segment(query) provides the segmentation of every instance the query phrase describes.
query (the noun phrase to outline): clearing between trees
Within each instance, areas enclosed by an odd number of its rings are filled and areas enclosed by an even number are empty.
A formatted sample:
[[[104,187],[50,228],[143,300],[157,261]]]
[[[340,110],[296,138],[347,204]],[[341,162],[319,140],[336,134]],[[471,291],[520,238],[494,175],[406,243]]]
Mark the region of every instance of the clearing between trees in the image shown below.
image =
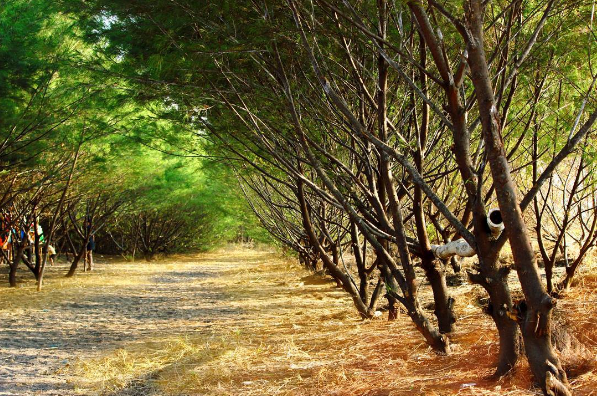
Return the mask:
[[[541,390],[533,385],[527,362],[520,361],[514,375],[498,381],[488,378],[495,370],[497,336],[491,317],[482,312],[478,298],[484,295],[478,286],[465,284],[455,289],[456,305],[460,325],[451,337],[453,349],[449,356],[435,353],[423,340],[407,316],[400,312],[398,320],[387,322],[386,313],[372,320],[361,320],[352,308],[350,297],[325,277],[310,274],[292,260],[283,258],[273,250],[241,248],[237,246],[207,254],[175,256],[156,263],[134,263],[100,257],[96,270],[67,281],[63,276],[66,264],[48,268],[46,289],[37,293],[33,281],[24,282],[20,288],[0,288],[0,317],[4,330],[0,335],[0,395],[405,395],[443,395],[464,394],[487,395],[541,395]],[[568,356],[560,356],[574,372],[569,374],[573,391],[579,395],[596,394],[596,270],[592,268],[580,276],[580,284],[571,291],[576,294],[560,301],[556,311],[557,318],[566,319],[571,330],[587,349],[585,361],[567,362]]]

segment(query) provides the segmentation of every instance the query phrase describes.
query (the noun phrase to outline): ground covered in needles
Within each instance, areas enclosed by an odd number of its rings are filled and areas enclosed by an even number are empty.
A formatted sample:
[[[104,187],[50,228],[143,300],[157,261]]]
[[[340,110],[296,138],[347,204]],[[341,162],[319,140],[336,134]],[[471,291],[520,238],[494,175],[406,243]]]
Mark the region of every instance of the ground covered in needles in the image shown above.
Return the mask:
[[[99,258],[97,268],[92,273],[79,273],[75,279],[63,279],[66,265],[49,267],[44,291],[37,293],[33,282],[24,276],[18,289],[0,288],[0,319],[3,329],[0,333],[0,394],[5,395],[296,395],[441,395],[465,394],[486,395],[529,395],[542,394],[533,385],[527,363],[521,362],[515,373],[498,381],[491,379],[497,346],[495,330],[490,318],[482,312],[483,292],[465,282],[451,290],[457,296],[458,328],[452,337],[453,351],[447,356],[436,354],[428,348],[404,313],[394,322],[386,322],[386,313],[373,320],[360,321],[346,294],[325,278],[306,272],[293,261],[270,249],[252,249],[236,246],[210,253],[172,257],[151,263]],[[557,319],[568,324],[582,346],[575,345],[561,357],[564,363],[569,363],[572,387],[577,394],[596,394],[596,271],[594,266],[581,275],[579,282],[557,307]],[[6,270],[2,268],[0,280],[5,285]]]

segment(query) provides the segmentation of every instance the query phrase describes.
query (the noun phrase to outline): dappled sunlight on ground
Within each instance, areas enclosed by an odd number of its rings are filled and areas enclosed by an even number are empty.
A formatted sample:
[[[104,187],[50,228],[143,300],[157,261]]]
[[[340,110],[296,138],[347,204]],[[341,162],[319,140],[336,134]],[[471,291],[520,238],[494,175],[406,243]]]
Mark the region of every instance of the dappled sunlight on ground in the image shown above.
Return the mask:
[[[431,352],[405,314],[393,323],[382,319],[363,321],[359,319],[348,298],[335,284],[312,275],[272,251],[229,248],[217,252],[192,256],[178,256],[154,263],[100,263],[96,272],[79,274],[74,280],[63,280],[57,268],[52,268],[43,294],[36,294],[31,285],[15,290],[0,288],[1,318],[9,329],[2,334],[2,354],[9,357],[0,376],[21,381],[14,394],[25,395],[37,390],[39,394],[128,395],[383,395],[528,395],[541,394],[533,386],[526,362],[521,362],[514,374],[498,381],[491,378],[497,349],[494,325],[473,301],[477,293],[468,285],[450,290],[457,296],[458,328],[452,337],[453,351],[448,357]],[[571,291],[574,300],[561,301],[558,308],[573,313],[572,325],[576,333],[585,335],[584,343],[594,356],[596,352],[596,276],[586,275],[584,288]],[[595,368],[571,380],[578,394],[595,394],[596,372]],[[0,395],[8,387],[0,381]]]

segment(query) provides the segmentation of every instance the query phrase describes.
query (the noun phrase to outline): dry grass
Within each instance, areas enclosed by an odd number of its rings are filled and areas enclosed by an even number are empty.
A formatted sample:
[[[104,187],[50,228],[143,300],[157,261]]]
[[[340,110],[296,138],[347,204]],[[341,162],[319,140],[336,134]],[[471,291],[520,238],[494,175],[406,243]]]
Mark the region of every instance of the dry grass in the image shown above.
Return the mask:
[[[541,393],[532,385],[528,365],[522,361],[514,374],[497,382],[490,379],[497,350],[495,329],[490,319],[482,314],[475,301],[480,292],[468,284],[452,290],[457,295],[458,329],[453,338],[454,352],[447,356],[437,355],[427,347],[406,316],[392,323],[382,320],[362,321],[357,318],[348,298],[331,283],[317,281],[295,265],[270,252],[241,250],[230,250],[196,257],[179,257],[161,265],[136,264],[134,273],[140,274],[171,270],[179,265],[216,266],[221,268],[215,277],[196,279],[203,287],[224,290],[226,298],[213,302],[214,307],[238,308],[238,315],[212,318],[197,318],[197,321],[214,320],[199,331],[168,335],[168,330],[136,341],[92,359],[83,359],[66,369],[77,379],[76,384],[81,394],[134,395],[450,395],[464,394],[487,395],[532,395]],[[577,394],[596,394],[596,266],[580,276],[581,281],[559,305],[574,333],[592,357],[590,366],[570,381]],[[572,356],[563,356],[564,362]]]
[[[62,303],[78,290],[84,293],[99,287],[104,287],[108,289],[123,288],[146,281],[148,277],[166,270],[175,268],[174,264],[161,268],[143,263],[123,263],[116,257],[97,257],[104,264],[92,272],[79,272],[73,279],[64,277],[69,268],[66,263],[60,262],[55,265],[46,268],[42,292],[36,292],[36,285],[32,274],[22,264],[19,270],[17,278],[18,288],[3,287],[8,284],[8,269],[4,266],[0,278],[0,303],[3,308],[26,309],[41,309],[53,307]]]

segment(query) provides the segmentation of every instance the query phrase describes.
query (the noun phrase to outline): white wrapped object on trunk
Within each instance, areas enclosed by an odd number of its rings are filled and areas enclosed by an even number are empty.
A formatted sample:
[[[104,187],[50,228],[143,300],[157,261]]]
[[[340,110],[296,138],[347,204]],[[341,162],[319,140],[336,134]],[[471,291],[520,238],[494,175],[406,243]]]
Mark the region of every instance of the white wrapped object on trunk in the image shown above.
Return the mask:
[[[476,255],[476,251],[462,238],[443,245],[431,245],[431,250],[435,257],[442,259],[447,259],[455,255],[462,257],[471,257]],[[487,218],[487,222],[492,236],[494,238],[498,238],[504,229],[504,225],[500,211],[498,208],[494,208],[489,211]]]
[[[462,238],[457,240],[450,242],[444,245],[431,245],[431,249],[435,257],[442,259],[447,259],[455,255],[462,257],[471,257],[476,255],[476,251]]]

